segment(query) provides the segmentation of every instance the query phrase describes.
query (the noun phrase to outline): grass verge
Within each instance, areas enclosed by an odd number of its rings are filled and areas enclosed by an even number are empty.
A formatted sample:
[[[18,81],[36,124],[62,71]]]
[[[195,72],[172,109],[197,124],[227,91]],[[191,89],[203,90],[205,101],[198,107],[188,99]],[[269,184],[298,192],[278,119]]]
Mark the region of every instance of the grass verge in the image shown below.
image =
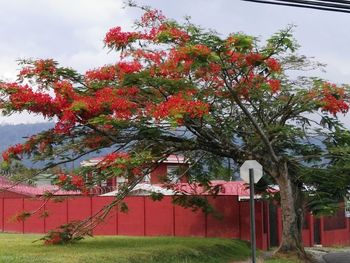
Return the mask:
[[[264,261],[264,263],[302,263],[305,261],[302,261],[298,258],[295,256],[282,256],[278,255],[280,256],[275,256],[271,258]]]
[[[41,242],[33,243],[31,242],[41,237],[40,235],[30,235],[12,234],[0,233],[0,262],[23,263],[64,263],[68,262],[73,263],[93,263],[100,262],[107,263],[111,262],[116,263],[163,263],[182,262],[205,263],[218,263],[231,262],[243,260],[249,257],[250,251],[248,244],[242,241],[229,239],[207,238],[154,237],[146,237],[100,236],[83,240],[74,244],[51,246],[44,246]]]

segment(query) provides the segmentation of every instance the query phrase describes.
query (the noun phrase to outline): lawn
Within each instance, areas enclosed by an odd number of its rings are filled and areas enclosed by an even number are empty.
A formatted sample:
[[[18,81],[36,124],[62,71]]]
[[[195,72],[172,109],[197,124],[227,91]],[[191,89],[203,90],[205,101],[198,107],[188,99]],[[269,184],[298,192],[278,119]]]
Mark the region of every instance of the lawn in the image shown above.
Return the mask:
[[[302,263],[301,261],[296,258],[290,259],[292,258],[272,258],[274,259],[269,259],[264,261],[264,263]]]
[[[247,243],[241,241],[229,239],[207,238],[146,237],[100,236],[83,240],[74,244],[67,245],[45,246],[40,242],[31,243],[42,236],[38,235],[32,235],[10,234],[0,233],[0,262],[23,263],[29,263],[37,262],[44,263],[49,262],[68,263],[90,263],[107,263],[111,262],[116,263],[123,262],[139,263],[137,262],[162,263],[178,262],[211,263],[231,262],[245,259],[250,255],[250,250]]]

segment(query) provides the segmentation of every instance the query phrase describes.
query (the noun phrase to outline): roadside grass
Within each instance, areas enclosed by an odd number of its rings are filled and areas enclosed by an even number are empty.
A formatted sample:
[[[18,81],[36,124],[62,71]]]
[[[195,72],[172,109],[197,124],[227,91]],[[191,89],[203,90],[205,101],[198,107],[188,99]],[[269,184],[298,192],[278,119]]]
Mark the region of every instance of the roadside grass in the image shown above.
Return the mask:
[[[287,256],[283,256],[279,255],[280,256],[275,256],[269,259],[267,259],[263,262],[266,263],[303,263],[303,261],[302,261],[296,257]]]
[[[191,238],[169,237],[136,237],[114,236],[99,236],[86,239],[76,243],[67,245],[45,246],[40,242],[32,243],[32,241],[39,239],[41,235],[29,235],[0,233],[0,262],[23,263],[76,263],[80,262],[89,263],[94,263],[98,262],[105,263],[171,263],[176,262],[187,263],[222,263],[246,260],[250,256],[250,251],[248,243],[238,240],[213,238]]]

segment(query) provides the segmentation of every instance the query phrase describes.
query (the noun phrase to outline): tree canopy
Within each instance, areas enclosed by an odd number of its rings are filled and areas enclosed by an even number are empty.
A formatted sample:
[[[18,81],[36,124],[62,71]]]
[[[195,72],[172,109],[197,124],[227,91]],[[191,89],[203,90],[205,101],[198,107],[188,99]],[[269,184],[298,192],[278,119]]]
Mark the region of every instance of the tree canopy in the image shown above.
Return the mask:
[[[306,197],[311,198],[307,205],[316,210],[347,193],[349,183],[348,174],[349,144],[350,134],[335,115],[347,113],[349,106],[348,87],[335,85],[317,78],[292,78],[287,73],[293,70],[306,70],[316,66],[305,57],[295,54],[298,47],[292,36],[291,28],[279,31],[262,44],[257,38],[241,33],[233,33],[223,37],[214,31],[203,29],[187,20],[182,23],[166,18],[161,11],[143,7],[144,14],[135,24],[135,30],[127,33],[118,26],[109,30],[104,39],[105,46],[120,56],[116,63],[97,67],[82,74],[70,68],[61,66],[53,59],[21,61],[22,68],[15,83],[0,83],[1,105],[4,115],[25,111],[41,115],[57,122],[54,128],[30,137],[27,142],[13,146],[3,153],[4,162],[8,164],[12,159],[27,155],[38,160],[49,160],[48,167],[55,165],[50,159],[60,157],[63,163],[104,148],[110,149],[110,153],[95,168],[100,172],[97,179],[123,176],[129,179],[124,192],[136,185],[148,171],[160,163],[170,154],[184,154],[190,162],[189,173],[192,182],[210,183],[205,174],[211,159],[229,158],[236,166],[248,159],[255,159],[263,164],[266,180],[280,186],[280,199],[283,216],[283,234],[282,251],[302,251],[301,238],[302,213]],[[62,187],[79,189],[84,191],[94,184],[94,178],[87,185],[80,173],[72,175],[60,174],[56,182]]]

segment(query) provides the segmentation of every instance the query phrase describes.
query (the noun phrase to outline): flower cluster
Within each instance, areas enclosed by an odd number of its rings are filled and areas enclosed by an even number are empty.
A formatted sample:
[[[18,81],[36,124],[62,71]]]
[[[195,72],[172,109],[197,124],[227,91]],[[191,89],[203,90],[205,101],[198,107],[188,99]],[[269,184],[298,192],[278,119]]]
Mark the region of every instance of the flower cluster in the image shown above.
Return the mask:
[[[274,58],[268,58],[265,62],[267,66],[271,72],[277,72],[277,73],[281,71],[281,66],[279,62]]]
[[[22,77],[30,77],[35,75],[39,76],[48,75],[46,76],[51,75],[55,73],[57,69],[56,70],[56,65],[57,63],[51,59],[41,60],[42,59],[34,61],[32,65],[25,67],[20,71],[19,76]]]
[[[160,51],[148,52],[142,49],[139,49],[135,50],[134,54],[133,54],[136,59],[143,59],[148,62],[152,62],[157,65],[159,65],[166,56],[166,52],[164,51]]]
[[[178,94],[174,95],[169,98],[164,102],[158,105],[154,109],[153,116],[157,119],[173,118],[180,123],[186,115],[192,118],[200,118],[209,113],[209,106],[207,103],[200,101],[195,101],[185,97],[182,93]]]
[[[60,244],[62,243],[62,239],[61,234],[60,232],[56,232],[52,231],[47,237],[47,238],[44,242],[45,245],[53,245]]]
[[[110,81],[114,79],[116,75],[116,70],[115,66],[105,66],[94,70],[90,70],[85,73],[85,77],[87,81],[103,81],[107,80]]]
[[[1,89],[5,90],[9,95],[9,105],[15,110],[21,111],[26,110],[30,112],[42,114],[45,117],[53,117],[59,110],[55,106],[54,102],[52,98],[49,94],[42,92],[36,92],[31,88],[27,85],[20,85],[16,83],[7,83],[1,85]]]
[[[62,225],[55,229],[54,230],[50,230],[41,240],[43,240],[45,245],[56,245],[69,243],[69,242],[81,240],[83,238],[80,236],[74,236],[74,231],[76,230],[77,226],[80,222],[81,221],[73,221],[69,223]]]
[[[124,169],[127,167],[127,164],[130,160],[130,155],[127,153],[122,153],[114,152],[105,156],[101,161],[98,166],[99,168],[104,169],[108,168],[112,166],[117,168]]]
[[[118,50],[124,48],[129,44],[140,38],[140,33],[134,32],[123,32],[121,28],[122,27],[116,27],[111,29],[110,29],[108,33],[106,35],[104,41],[106,45],[110,48],[115,48]]]
[[[234,63],[238,65],[236,66],[243,65],[245,63],[245,59],[244,59],[245,57],[243,53],[237,52],[230,50],[228,50],[227,53],[228,58],[228,62]]]
[[[123,74],[129,74],[137,72],[141,70],[142,69],[142,65],[136,60],[135,60],[131,62],[120,62],[117,64],[118,68],[122,75]]]
[[[272,92],[275,93],[280,90],[281,86],[281,84],[280,80],[274,79],[270,79],[269,81],[268,79],[268,84]]]
[[[161,10],[154,9],[150,9],[145,12],[141,18],[141,21],[142,25],[147,27],[148,26],[153,25],[157,22],[161,22],[165,20],[166,17],[162,14]]]
[[[69,175],[62,173],[61,173],[57,175],[56,184],[62,188],[68,190],[79,190],[83,192],[86,192],[86,188],[85,181],[83,177],[79,175],[75,175],[73,174]]]
[[[347,113],[349,109],[349,104],[344,100],[346,99],[345,90],[342,88],[338,87],[334,84],[326,83],[324,83],[321,93],[321,97],[320,102],[324,111],[327,111],[332,114],[335,115],[338,113]]]
[[[169,41],[176,41],[181,43],[185,43],[189,41],[190,39],[190,37],[187,32],[184,31],[172,25],[170,25],[166,23],[164,23],[159,27],[157,32],[155,35],[156,40],[157,40],[162,43],[165,42],[165,43]]]
[[[245,56],[246,64],[250,66],[255,66],[260,65],[263,61],[264,59],[262,55],[258,53],[250,53]]]
[[[10,146],[6,151],[2,152],[2,157],[4,161],[8,162],[10,159],[11,158],[21,158],[21,155],[25,153],[29,153],[30,149],[29,145],[27,144],[15,144],[17,145]]]

